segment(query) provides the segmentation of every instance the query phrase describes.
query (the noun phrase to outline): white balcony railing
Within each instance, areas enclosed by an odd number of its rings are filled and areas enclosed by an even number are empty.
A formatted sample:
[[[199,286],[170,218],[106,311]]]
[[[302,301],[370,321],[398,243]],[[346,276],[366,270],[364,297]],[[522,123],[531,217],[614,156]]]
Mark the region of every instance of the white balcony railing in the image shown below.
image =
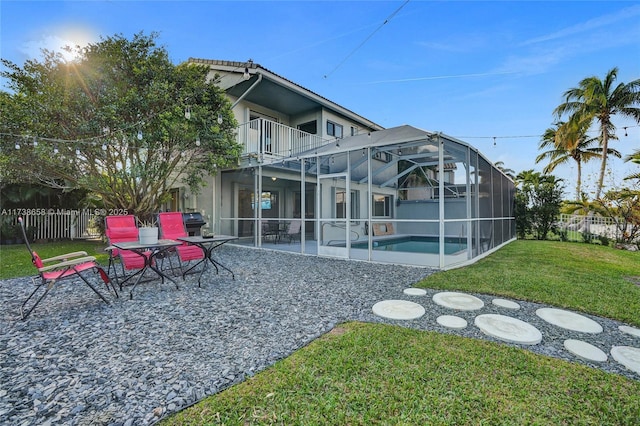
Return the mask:
[[[286,158],[311,149],[325,145],[330,142],[316,135],[314,135],[265,119],[259,118],[243,124],[238,127],[237,138],[237,142],[244,147],[242,154],[263,154],[272,156],[278,158]]]

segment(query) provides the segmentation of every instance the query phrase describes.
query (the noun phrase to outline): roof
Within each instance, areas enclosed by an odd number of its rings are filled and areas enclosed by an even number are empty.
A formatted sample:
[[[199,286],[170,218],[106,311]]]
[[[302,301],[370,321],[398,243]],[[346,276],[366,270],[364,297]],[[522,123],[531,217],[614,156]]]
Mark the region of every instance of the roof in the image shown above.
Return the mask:
[[[295,114],[316,108],[319,105],[374,130],[383,130],[384,127],[286,78],[262,66],[251,61],[243,62],[194,58],[189,58],[188,62],[208,65],[211,69],[229,73],[244,74],[246,68],[249,72],[250,76],[249,80],[241,79],[229,85],[225,89],[229,94],[239,97],[246,93],[249,88],[258,80],[258,76],[262,76],[262,82],[248,95],[246,99],[258,104],[289,114]]]
[[[370,148],[374,151],[386,152],[394,155],[396,159],[409,160],[417,164],[423,165],[427,164],[436,165],[438,161],[438,146],[440,140],[454,142],[447,144],[444,160],[445,171],[455,169],[455,165],[451,160],[455,158],[460,159],[465,158],[467,148],[471,149],[490,164],[492,164],[478,149],[463,141],[440,132],[425,131],[408,125],[401,126],[340,139],[318,148],[312,149],[296,155],[297,158],[311,158],[320,155],[332,155],[362,149]],[[492,166],[503,174],[502,171]]]
[[[338,139],[333,143],[299,154],[298,157],[312,157],[318,155],[349,151],[370,147],[373,148],[392,145],[397,148],[407,143],[418,142],[429,142],[434,143],[438,133],[424,131],[408,125],[399,126],[387,129],[349,137],[342,139]]]

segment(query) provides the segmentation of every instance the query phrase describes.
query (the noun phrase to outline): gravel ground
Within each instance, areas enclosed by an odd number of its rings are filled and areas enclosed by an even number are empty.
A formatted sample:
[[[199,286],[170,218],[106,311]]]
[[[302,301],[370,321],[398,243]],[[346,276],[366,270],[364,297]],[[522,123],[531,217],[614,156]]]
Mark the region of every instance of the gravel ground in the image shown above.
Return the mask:
[[[492,305],[492,296],[473,294],[484,301],[485,307],[478,311],[460,312],[437,305],[430,299],[437,292],[429,289],[426,296],[406,296],[402,291],[434,271],[430,269],[331,259],[227,245],[216,252],[216,258],[235,272],[235,280],[226,272],[206,274],[200,289],[194,276],[179,281],[180,291],[168,282],[153,281],[139,285],[131,301],[126,290],[108,306],[80,282],[70,281],[61,283],[24,322],[19,319],[19,307],[32,287],[30,279],[23,278],[0,281],[0,299],[3,307],[0,314],[0,423],[9,425],[146,425],[201,399],[242,381],[296,351],[342,322],[350,320],[384,323],[492,340],[473,325],[473,318],[480,313],[499,313],[527,321],[543,333],[543,342],[525,349],[640,380],[639,376],[611,359],[602,363],[584,362],[563,348],[564,339],[574,338],[586,341],[608,353],[613,345],[638,346],[640,339],[620,332],[616,321],[586,315],[602,325],[605,332],[595,335],[573,332],[549,324],[537,317],[534,311],[543,305],[518,301],[522,309],[514,311]],[[389,299],[402,299],[418,302],[426,308],[426,314],[418,320],[404,321],[386,320],[373,314],[371,308],[377,302]],[[435,319],[442,314],[457,315],[466,319],[470,325],[462,330],[449,330],[437,324]]]

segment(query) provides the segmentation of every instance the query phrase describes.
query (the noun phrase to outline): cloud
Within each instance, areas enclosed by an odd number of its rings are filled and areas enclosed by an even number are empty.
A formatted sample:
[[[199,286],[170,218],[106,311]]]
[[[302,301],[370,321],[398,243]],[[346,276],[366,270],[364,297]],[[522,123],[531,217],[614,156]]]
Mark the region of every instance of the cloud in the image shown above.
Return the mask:
[[[520,46],[525,46],[539,43],[568,37],[591,31],[614,24],[620,21],[629,19],[634,17],[640,15],[640,5],[635,5],[610,14],[605,15],[574,25],[565,28],[555,32],[540,36],[524,41]]]
[[[559,48],[549,49],[533,52],[527,55],[510,55],[504,60],[502,65],[497,68],[494,72],[504,72],[519,73],[525,75],[532,75],[544,73],[557,64],[567,59],[568,56],[576,52],[560,46]]]
[[[461,78],[483,77],[499,75],[508,74],[513,74],[516,72],[506,71],[498,71],[494,72],[476,73],[432,76],[415,77],[413,78],[395,79],[364,82],[360,84],[372,84],[389,83],[410,82],[430,80],[450,79]]]
[[[594,29],[580,36],[563,40],[556,39],[555,43],[545,44],[531,44],[525,48],[521,48],[517,53],[507,56],[502,64],[491,71],[498,72],[508,71],[524,75],[533,75],[546,73],[556,65],[573,61],[577,58],[592,56],[597,53],[604,52],[625,46],[631,46],[637,51],[637,41],[640,37],[640,26],[628,26],[626,27],[618,27],[611,33],[603,28],[599,30]],[[553,40],[551,37],[546,40]],[[568,35],[568,32],[563,32]]]
[[[451,34],[446,40],[430,41],[421,41],[416,43],[417,46],[432,50],[454,53],[472,52],[486,47],[489,43],[484,36],[476,34],[462,33],[458,34]]]

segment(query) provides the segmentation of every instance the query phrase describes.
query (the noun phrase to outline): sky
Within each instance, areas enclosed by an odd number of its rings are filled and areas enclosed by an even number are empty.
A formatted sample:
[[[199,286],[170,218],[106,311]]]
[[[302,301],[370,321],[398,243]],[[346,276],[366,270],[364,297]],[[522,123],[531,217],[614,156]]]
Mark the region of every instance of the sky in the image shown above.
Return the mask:
[[[603,79],[611,68],[619,68],[617,84],[640,79],[640,1],[342,1],[21,1],[1,0],[0,5],[0,56],[22,66],[27,59],[41,59],[41,48],[58,51],[64,46],[99,42],[100,38],[120,34],[130,39],[135,33],[159,33],[158,43],[166,48],[175,64],[194,58],[246,61],[250,60],[386,128],[407,124],[428,131],[438,131],[461,139],[478,149],[486,158],[518,173],[525,170],[542,171],[546,163],[535,164],[541,134],[555,122],[554,109],[564,101],[563,93],[591,75]],[[619,139],[610,145],[625,156],[640,148],[640,125],[628,119],[614,118]],[[638,171],[636,164],[612,160],[606,184],[619,187],[623,177]],[[552,174],[565,180],[566,192],[572,195],[576,175],[575,164],[558,167]],[[584,191],[594,191],[600,164],[596,160],[584,166]]]

